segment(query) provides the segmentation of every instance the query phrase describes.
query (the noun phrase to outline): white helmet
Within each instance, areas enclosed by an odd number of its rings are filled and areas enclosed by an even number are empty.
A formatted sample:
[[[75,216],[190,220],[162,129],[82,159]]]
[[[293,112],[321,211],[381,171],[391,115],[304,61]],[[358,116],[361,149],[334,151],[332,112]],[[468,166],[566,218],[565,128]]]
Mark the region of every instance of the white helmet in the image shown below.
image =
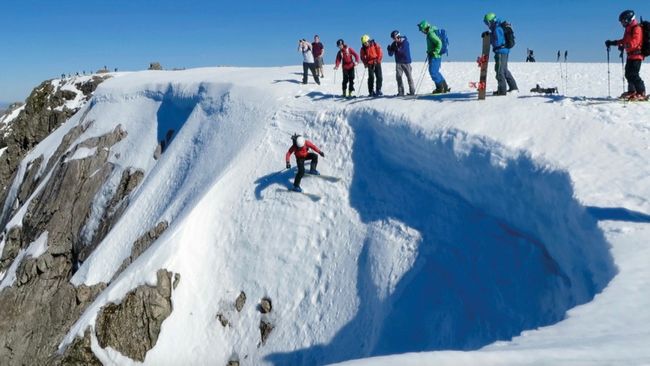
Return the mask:
[[[305,144],[305,140],[304,137],[300,136],[299,135],[296,139],[296,145],[298,148],[302,148]]]

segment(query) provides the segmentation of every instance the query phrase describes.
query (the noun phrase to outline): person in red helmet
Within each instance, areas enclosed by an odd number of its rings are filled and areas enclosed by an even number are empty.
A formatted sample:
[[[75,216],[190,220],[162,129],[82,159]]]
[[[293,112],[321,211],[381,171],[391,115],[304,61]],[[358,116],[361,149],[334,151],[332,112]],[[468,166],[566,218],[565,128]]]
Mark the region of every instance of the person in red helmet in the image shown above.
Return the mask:
[[[605,41],[606,47],[617,46],[621,49],[625,49],[627,53],[627,61],[625,67],[625,76],[628,82],[628,91],[619,96],[623,99],[632,100],[647,100],[644,83],[640,76],[640,70],[644,57],[642,51],[643,32],[641,26],[635,18],[635,13],[631,10],[625,10],[619,16],[619,21],[625,30],[623,39],[617,40],[609,40]]]
[[[285,156],[286,166],[287,170],[291,168],[290,159],[292,153],[295,154],[298,171],[295,177],[292,190],[298,192],[302,192],[300,185],[301,180],[305,173],[305,161],[310,159],[311,163],[309,174],[316,175],[320,175],[320,173],[316,170],[318,162],[318,154],[322,157],[324,157],[324,153],[310,141],[299,135],[295,134],[292,137],[292,144]],[[310,149],[315,151],[316,153],[309,152]]]

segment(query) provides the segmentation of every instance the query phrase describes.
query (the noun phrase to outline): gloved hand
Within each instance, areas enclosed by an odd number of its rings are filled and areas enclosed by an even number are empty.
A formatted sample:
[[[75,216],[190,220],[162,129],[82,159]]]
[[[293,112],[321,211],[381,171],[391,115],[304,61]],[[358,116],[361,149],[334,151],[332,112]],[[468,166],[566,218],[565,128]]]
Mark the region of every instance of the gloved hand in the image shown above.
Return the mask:
[[[481,38],[485,36],[490,34],[490,32],[488,31],[486,31],[481,34]]]
[[[324,158],[325,155],[324,152],[320,151],[322,152],[319,152],[320,156]]]
[[[286,162],[286,169],[290,169],[291,167],[291,166],[290,162]]]
[[[614,46],[617,45],[617,41],[611,40],[606,40],[605,43],[606,47]]]

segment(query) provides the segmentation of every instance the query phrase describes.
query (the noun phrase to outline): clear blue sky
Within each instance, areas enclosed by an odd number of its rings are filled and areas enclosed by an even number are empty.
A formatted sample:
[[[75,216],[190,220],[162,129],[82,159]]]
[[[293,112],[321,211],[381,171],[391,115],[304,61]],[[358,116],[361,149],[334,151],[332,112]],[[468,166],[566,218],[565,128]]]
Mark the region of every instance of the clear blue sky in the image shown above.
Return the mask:
[[[146,68],[150,61],[159,61],[166,68],[223,65],[252,66],[299,65],[302,60],[296,49],[298,39],[303,37],[311,40],[314,34],[320,34],[326,48],[326,62],[332,63],[336,39],[343,38],[357,50],[361,34],[367,33],[385,47],[391,30],[398,29],[411,39],[413,59],[424,60],[424,39],[415,26],[422,18],[448,31],[450,41],[450,60],[474,60],[480,51],[480,33],[486,30],[481,20],[484,14],[491,11],[513,23],[518,43],[510,58],[515,61],[524,61],[527,47],[534,49],[538,61],[555,61],[556,50],[568,50],[571,61],[605,61],[604,40],[621,38],[623,30],[616,19],[622,10],[629,8],[650,19],[650,1],[606,0],[525,0],[387,1],[383,0],[329,1],[236,0],[222,1],[192,0],[95,0],[91,1],[71,0],[12,0],[1,3],[0,12],[0,102],[23,100],[35,85],[43,80],[67,73],[96,70],[106,65],[111,69],[136,70]]]

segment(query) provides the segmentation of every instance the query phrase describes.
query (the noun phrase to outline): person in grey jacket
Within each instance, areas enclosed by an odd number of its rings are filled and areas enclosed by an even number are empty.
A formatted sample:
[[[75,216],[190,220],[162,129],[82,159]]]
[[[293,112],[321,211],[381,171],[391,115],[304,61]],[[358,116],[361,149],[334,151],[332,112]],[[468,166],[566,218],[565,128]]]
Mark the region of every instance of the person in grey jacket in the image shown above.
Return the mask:
[[[320,85],[320,80],[318,75],[316,71],[316,67],[313,54],[312,53],[312,45],[305,39],[299,40],[299,44],[298,51],[302,52],[303,58],[303,78],[302,83],[307,85],[308,77],[308,70],[311,70],[312,75],[316,83]]]
[[[405,74],[409,85],[409,95],[415,95],[415,90],[412,75],[410,47],[406,36],[401,35],[397,29],[391,32],[390,36],[394,42],[387,47],[389,56],[395,56],[396,68],[396,76],[398,87],[398,96],[403,96],[405,91],[402,80],[402,74]]]

